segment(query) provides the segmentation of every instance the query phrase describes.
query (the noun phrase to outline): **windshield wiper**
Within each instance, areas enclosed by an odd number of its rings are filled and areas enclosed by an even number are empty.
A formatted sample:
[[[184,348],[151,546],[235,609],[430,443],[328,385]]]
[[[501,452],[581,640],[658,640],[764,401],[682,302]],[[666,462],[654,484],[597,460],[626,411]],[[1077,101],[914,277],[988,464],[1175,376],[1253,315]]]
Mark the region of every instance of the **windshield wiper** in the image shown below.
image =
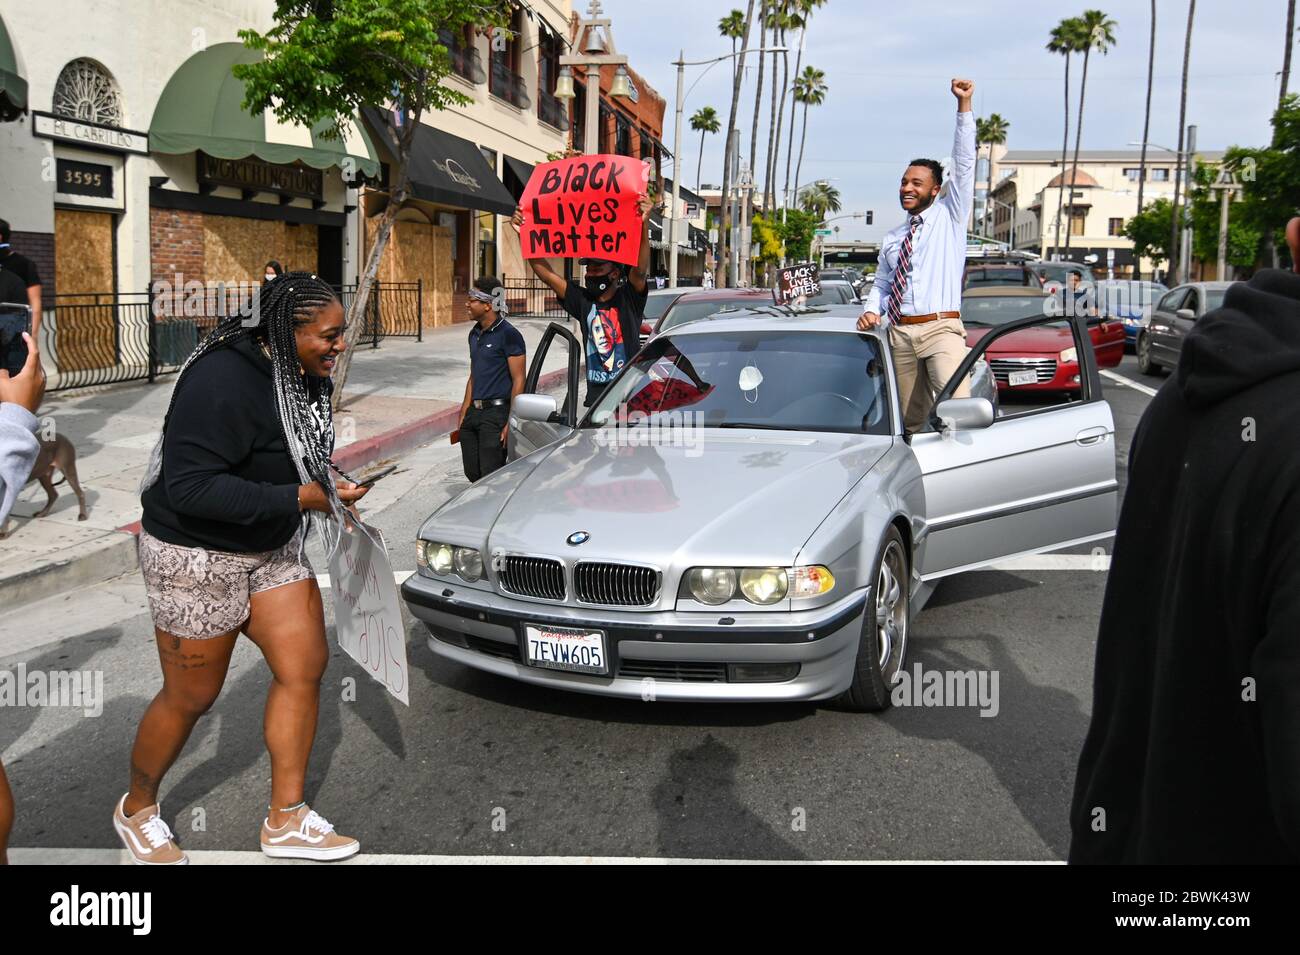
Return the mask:
[[[710,427],[740,429],[789,430],[805,430],[802,428],[784,425],[748,422],[722,422],[715,425],[705,425],[705,427]]]

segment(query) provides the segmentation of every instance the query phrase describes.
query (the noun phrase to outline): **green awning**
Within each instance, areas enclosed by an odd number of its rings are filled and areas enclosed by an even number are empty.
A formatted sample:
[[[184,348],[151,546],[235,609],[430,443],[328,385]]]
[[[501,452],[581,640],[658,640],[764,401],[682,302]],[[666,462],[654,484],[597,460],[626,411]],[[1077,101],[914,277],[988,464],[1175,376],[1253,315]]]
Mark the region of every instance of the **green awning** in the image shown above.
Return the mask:
[[[222,159],[241,159],[252,155],[269,163],[288,164],[299,161],[318,170],[343,165],[349,157],[368,178],[378,176],[379,166],[374,147],[364,129],[355,121],[346,125],[343,140],[325,138],[321,133],[328,125],[322,122],[312,129],[284,123],[271,113],[251,114],[243,109],[244,86],[230,71],[233,65],[260,61],[262,53],[233,42],[214,45],[188,58],[174,73],[161,94],[149,128],[150,150],[155,153],[180,154],[200,151]]]
[[[0,17],[0,121],[8,121],[16,119],[27,108],[28,86],[27,82],[21,75],[17,55],[4,22]]]

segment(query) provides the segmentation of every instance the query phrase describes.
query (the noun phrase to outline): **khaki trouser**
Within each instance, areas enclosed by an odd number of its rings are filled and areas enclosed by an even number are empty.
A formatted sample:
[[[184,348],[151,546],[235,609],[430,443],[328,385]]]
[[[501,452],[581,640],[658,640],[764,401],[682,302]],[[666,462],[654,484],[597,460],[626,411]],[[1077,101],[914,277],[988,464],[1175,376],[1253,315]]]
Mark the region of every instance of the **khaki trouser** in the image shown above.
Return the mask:
[[[964,327],[960,319],[949,318],[911,325],[891,325],[889,329],[890,343],[898,381],[899,398],[906,432],[915,433],[924,427],[933,404],[934,395],[947,383],[968,353]],[[955,388],[953,397],[968,397],[970,393],[969,376]]]

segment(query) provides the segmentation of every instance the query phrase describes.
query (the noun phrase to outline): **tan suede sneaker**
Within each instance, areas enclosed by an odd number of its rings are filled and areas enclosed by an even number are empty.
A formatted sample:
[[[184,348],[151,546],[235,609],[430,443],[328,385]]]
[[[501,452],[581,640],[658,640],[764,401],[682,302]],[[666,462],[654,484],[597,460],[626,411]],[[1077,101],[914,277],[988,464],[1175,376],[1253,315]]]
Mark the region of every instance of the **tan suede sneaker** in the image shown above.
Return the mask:
[[[329,861],[347,858],[359,852],[360,845],[358,840],[335,833],[334,826],[304,804],[300,806],[282,828],[274,829],[269,826],[269,818],[264,820],[261,830],[260,842],[263,853],[273,858],[297,858],[321,861]]]
[[[184,865],[189,863],[189,859],[174,840],[173,834],[161,816],[159,803],[145,807],[128,817],[123,810],[126,794],[115,807],[113,819],[114,827],[131,856],[133,863],[140,865]]]

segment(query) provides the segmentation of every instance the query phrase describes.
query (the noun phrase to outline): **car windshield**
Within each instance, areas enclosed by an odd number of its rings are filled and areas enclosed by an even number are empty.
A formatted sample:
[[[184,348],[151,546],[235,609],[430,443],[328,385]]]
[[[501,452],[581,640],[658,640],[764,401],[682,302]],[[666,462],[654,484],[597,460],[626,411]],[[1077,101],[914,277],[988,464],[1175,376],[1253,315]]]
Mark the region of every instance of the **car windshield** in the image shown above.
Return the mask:
[[[1117,281],[1103,283],[1098,287],[1096,295],[1100,306],[1105,314],[1123,317],[1143,315],[1144,310],[1168,291],[1166,287],[1158,283],[1139,281]]]
[[[1064,285],[1068,283],[1069,274],[1078,274],[1084,282],[1091,281],[1091,277],[1078,267],[1072,267],[1058,264],[1047,263],[1036,266],[1036,270],[1041,276],[1045,282],[1056,282]]]
[[[1044,314],[1045,296],[1017,295],[1015,296],[967,296],[962,299],[961,319],[964,325],[973,325],[985,327],[999,326],[1021,318]]]
[[[648,294],[643,314],[643,319],[649,321],[656,321],[667,311],[669,307],[676,299],[677,295],[670,294]]]
[[[815,331],[722,331],[657,337],[646,346],[592,408],[582,428],[635,427],[644,423],[666,426],[767,429],[888,435],[891,431],[885,366],[879,340],[873,335]]]
[[[657,331],[661,332],[692,321],[711,317],[718,313],[734,311],[746,306],[765,303],[761,297],[750,295],[732,299],[710,296],[702,301],[686,296],[673,300],[673,304],[664,314]]]
[[[1026,269],[1016,268],[975,268],[968,271],[966,275],[966,287],[1011,286],[1022,286],[1027,287],[1038,286],[1039,282],[1032,272]]]
[[[853,301],[854,295],[851,285],[845,282],[823,282],[821,292],[817,295],[808,297],[805,301],[804,305],[827,305],[846,304]]]

